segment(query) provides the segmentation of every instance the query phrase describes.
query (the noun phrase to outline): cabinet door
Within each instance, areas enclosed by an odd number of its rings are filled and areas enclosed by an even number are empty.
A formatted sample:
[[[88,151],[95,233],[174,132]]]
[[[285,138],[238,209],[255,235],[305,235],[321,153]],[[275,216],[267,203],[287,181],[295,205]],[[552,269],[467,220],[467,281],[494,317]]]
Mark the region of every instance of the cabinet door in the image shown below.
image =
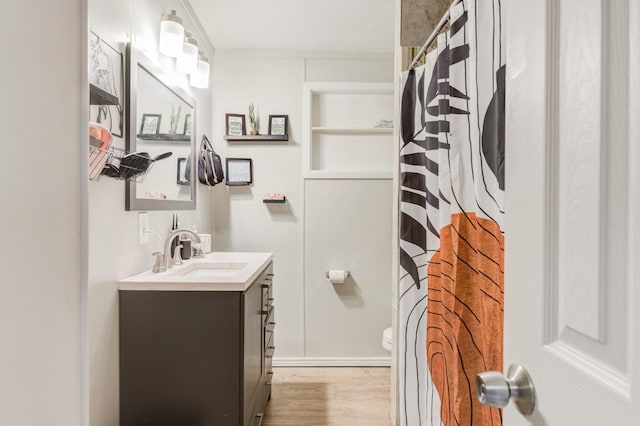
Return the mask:
[[[258,283],[254,283],[244,294],[244,334],[243,338],[244,348],[243,400],[244,420],[244,425],[248,425],[252,419],[256,406],[261,399],[261,386],[259,386],[263,371],[262,352],[263,321],[262,320],[262,291],[261,287]]]

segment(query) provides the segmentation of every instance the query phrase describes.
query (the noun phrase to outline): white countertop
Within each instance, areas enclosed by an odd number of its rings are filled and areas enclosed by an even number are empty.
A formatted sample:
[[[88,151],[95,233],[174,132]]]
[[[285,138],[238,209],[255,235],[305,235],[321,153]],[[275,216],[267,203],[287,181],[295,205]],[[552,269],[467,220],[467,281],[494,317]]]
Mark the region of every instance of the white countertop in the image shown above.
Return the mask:
[[[183,265],[179,265],[160,273],[154,273],[150,270],[124,279],[119,281],[119,290],[138,291],[245,291],[272,260],[272,253],[215,252],[208,254],[202,258],[184,260]],[[197,273],[202,270],[202,274]]]

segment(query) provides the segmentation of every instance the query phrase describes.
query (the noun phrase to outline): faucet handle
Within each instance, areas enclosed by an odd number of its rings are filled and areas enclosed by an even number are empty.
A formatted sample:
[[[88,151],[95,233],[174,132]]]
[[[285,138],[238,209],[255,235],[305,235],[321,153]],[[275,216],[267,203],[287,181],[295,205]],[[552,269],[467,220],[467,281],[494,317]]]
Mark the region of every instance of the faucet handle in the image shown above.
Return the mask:
[[[181,256],[181,249],[183,246],[184,245],[180,244],[175,247],[175,249],[173,258],[173,262],[171,262],[175,265],[179,265],[183,264]]]
[[[158,252],[154,252],[151,256],[155,256],[155,262],[153,267],[152,272],[157,273],[166,271],[166,266],[164,260],[164,256],[162,253]]]

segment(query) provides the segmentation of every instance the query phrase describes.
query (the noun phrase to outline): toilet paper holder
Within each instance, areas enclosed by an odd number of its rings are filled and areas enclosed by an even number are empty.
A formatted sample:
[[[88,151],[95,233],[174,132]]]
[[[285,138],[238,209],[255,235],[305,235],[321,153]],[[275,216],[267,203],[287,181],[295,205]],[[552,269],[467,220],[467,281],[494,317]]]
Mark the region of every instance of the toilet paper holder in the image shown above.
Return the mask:
[[[345,278],[347,278],[351,276],[351,272],[348,270],[346,270],[345,273]],[[325,276],[328,280],[329,278],[329,271],[326,271],[325,274]]]

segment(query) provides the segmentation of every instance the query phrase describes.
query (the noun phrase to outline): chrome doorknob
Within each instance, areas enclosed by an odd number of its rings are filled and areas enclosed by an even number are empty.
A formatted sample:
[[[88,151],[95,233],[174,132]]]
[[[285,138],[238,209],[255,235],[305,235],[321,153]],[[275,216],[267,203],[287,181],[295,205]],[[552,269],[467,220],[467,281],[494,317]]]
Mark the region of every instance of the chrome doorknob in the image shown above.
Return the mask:
[[[533,383],[528,373],[525,368],[517,364],[513,364],[509,367],[506,379],[500,372],[492,371],[480,373],[476,376],[475,385],[477,396],[480,402],[485,405],[498,408],[505,408],[511,399],[520,413],[526,416],[532,414],[535,408],[535,391]]]

